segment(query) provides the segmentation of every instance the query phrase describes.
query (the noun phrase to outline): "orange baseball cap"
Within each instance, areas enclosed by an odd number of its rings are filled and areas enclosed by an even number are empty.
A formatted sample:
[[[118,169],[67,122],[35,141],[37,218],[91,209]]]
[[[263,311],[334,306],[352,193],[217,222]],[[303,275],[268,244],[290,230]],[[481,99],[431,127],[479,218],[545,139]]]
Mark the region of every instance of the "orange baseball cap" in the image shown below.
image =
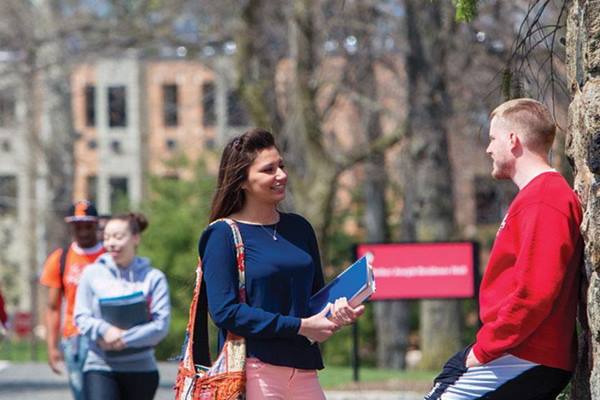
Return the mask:
[[[76,222],[97,221],[98,217],[98,213],[94,205],[90,202],[86,200],[78,201],[71,205],[68,213],[66,217],[65,216],[65,221],[69,223]]]

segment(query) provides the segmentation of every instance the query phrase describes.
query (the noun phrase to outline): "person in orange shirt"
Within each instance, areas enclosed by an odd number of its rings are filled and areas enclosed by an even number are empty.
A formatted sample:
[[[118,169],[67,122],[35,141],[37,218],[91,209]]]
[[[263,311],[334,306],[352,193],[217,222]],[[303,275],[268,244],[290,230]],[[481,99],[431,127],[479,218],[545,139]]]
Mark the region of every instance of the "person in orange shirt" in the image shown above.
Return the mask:
[[[76,292],[80,277],[84,269],[105,252],[104,248],[97,238],[97,232],[98,214],[93,204],[87,201],[79,201],[72,205],[65,220],[70,226],[73,239],[72,243],[64,248],[55,249],[48,257],[44,265],[40,281],[42,285],[48,288],[47,307],[45,314],[45,321],[47,336],[48,362],[53,372],[57,374],[63,373],[60,364],[64,361],[68,374],[69,382],[73,396],[77,400],[84,400],[82,369],[87,348],[84,337],[80,336],[73,320],[73,312]],[[62,308],[63,298],[65,303]]]

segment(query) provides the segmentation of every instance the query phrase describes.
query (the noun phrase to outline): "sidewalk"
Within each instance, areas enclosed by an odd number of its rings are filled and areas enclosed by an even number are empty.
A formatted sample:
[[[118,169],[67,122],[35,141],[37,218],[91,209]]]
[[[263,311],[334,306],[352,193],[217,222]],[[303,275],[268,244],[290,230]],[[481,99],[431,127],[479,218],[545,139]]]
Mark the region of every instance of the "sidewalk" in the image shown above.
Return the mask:
[[[423,395],[418,393],[410,392],[377,391],[326,391],[326,398],[329,400],[423,400]]]

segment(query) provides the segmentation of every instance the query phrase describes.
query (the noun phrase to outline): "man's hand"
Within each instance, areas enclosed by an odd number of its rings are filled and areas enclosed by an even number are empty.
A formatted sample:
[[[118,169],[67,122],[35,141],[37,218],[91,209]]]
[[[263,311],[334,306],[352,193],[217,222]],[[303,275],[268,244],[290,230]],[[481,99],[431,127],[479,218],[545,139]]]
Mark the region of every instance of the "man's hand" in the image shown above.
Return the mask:
[[[465,363],[467,368],[475,367],[483,365],[476,357],[474,353],[472,348],[471,347],[467,356],[466,361]]]
[[[60,339],[61,315],[61,301],[62,299],[61,290],[57,288],[48,288],[47,305],[45,316],[45,323],[47,334],[46,340],[48,355],[48,363],[53,372],[57,374],[62,374],[62,369],[60,366],[63,360],[63,354],[58,345]]]
[[[56,346],[48,348],[48,363],[50,367],[55,374],[62,374],[62,369],[60,365],[63,361],[63,354]]]

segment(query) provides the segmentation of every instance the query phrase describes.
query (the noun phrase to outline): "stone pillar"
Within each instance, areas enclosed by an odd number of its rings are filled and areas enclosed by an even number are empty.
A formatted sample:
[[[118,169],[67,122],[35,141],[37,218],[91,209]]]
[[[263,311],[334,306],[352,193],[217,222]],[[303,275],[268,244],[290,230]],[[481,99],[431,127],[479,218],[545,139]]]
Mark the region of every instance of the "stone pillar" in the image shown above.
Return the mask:
[[[574,0],[569,5],[567,25],[567,82],[570,88],[572,99],[569,109],[569,121],[566,148],[567,154],[574,167],[575,175],[574,186],[581,199],[584,215],[581,229],[585,244],[584,269],[589,285],[587,289],[587,321],[585,311],[586,300],[581,302],[583,312],[580,316],[581,327],[579,341],[580,352],[579,363],[573,383],[572,398],[577,400],[600,399],[600,343],[597,338],[600,333],[600,239],[600,42],[600,1]]]

